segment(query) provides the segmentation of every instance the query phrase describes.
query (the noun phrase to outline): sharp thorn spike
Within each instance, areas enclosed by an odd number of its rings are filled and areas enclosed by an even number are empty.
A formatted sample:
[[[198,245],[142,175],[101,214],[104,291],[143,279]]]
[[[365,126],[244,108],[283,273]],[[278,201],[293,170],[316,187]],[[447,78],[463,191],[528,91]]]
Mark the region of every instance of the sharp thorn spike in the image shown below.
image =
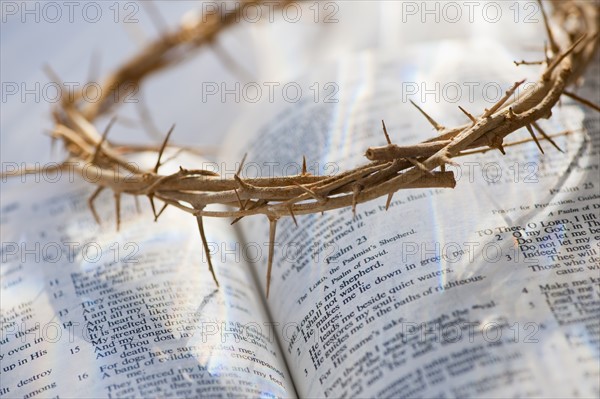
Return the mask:
[[[512,96],[519,86],[525,82],[525,78],[523,80],[515,82],[513,86],[505,92],[504,96],[498,101],[488,110],[486,109],[485,113],[483,114],[483,118],[487,118],[492,116],[497,110],[499,110],[502,105]]]
[[[440,157],[443,162],[447,164],[452,165],[456,167],[460,166],[459,165],[449,157],[447,155],[443,155]]]
[[[293,211],[292,206],[289,206],[288,208],[290,213],[290,217],[291,216],[296,227],[298,227],[298,225],[295,215]]]
[[[360,190],[358,186],[354,186],[353,190],[352,201],[352,206],[353,220],[356,219],[356,215],[357,197]]]
[[[409,100],[412,105],[418,109],[421,113],[428,121],[437,131],[443,130],[446,128],[445,127],[436,122],[433,118],[428,115],[424,110],[411,100]]]
[[[420,170],[428,175],[433,176],[433,172],[428,169],[420,162],[413,158],[406,158],[411,164]]]
[[[232,225],[233,225],[240,221],[243,217],[244,216],[241,216],[236,218],[229,224]]]
[[[163,153],[167,145],[169,139],[175,127],[174,123],[169,130],[161,146],[156,164],[154,168],[154,173],[157,173],[159,168],[161,165],[160,161]]]
[[[202,216],[198,215],[200,216],[196,216],[198,226],[204,250],[207,257],[209,270],[217,287],[219,287],[219,283],[217,278],[213,267],[210,253],[204,229]]]
[[[547,81],[550,77],[553,70],[559,65],[561,61],[569,55],[587,36],[585,33],[580,38],[573,43],[568,49],[561,54],[555,57],[551,63],[546,69],[542,75],[542,80]]]
[[[116,221],[116,228],[117,232],[120,231],[121,218],[120,215],[121,206],[120,205],[121,193],[114,192],[114,197],[115,201]]]
[[[53,156],[55,152],[56,148],[56,144],[57,140],[53,135],[50,135],[51,142],[50,145],[50,152],[51,156]]]
[[[274,250],[274,245],[276,232],[277,218],[269,217],[269,249],[268,258],[266,290],[266,297],[269,297],[271,278]]]
[[[297,183],[294,184],[304,191],[308,194],[314,199],[318,202],[321,203],[325,202],[326,199],[319,195],[317,193],[310,189],[304,186]]]
[[[154,195],[152,194],[148,194],[148,196],[153,214],[155,222],[157,220],[157,216],[156,209],[154,201]]]
[[[471,120],[473,124],[476,124],[477,122],[476,118],[462,107],[460,106],[457,107]]]
[[[536,122],[532,122],[532,124],[531,125],[547,140],[560,152],[563,153],[565,152],[556,144],[552,138],[547,135],[544,131]]]
[[[237,189],[234,188],[234,192],[237,198],[241,212],[242,211],[244,210],[244,205],[241,200],[238,193]]]
[[[241,161],[236,173],[237,175],[241,175],[241,172],[247,156],[247,153],[245,153]]]
[[[563,94],[571,98],[576,101],[580,102],[580,103],[589,107],[599,112],[600,112],[600,106],[597,105],[588,100],[585,99],[573,93],[567,91],[563,91],[562,95]]]
[[[94,155],[93,153],[92,163],[96,163],[98,154],[99,154],[103,143],[105,142],[108,134],[110,130],[116,121],[118,117],[114,116],[110,121],[106,127],[100,140],[95,148]]]
[[[304,176],[308,175],[307,169],[306,158],[303,154],[302,169],[302,176]]]
[[[156,213],[155,220],[154,219],[155,223],[162,214],[167,207],[168,207],[168,203],[165,203],[157,214]]]
[[[142,5],[150,16],[150,17],[158,32],[161,34],[167,31],[167,27],[168,25],[166,21],[153,1],[145,1],[141,3]]]
[[[249,184],[245,183],[236,173],[234,176],[234,178],[239,186],[240,190],[244,191],[245,190],[251,190],[252,188]]]
[[[94,202],[98,195],[104,190],[104,186],[99,186],[90,197],[88,200],[88,206],[90,209],[95,220],[98,225],[101,225],[101,221],[98,215],[94,205]]]
[[[536,136],[531,126],[532,125],[526,125],[526,127],[528,131],[538,148],[543,155],[544,153],[544,152],[539,141]]]
[[[388,133],[386,127],[384,120],[382,120],[383,131],[388,145],[390,145],[392,144]]]
[[[552,52],[555,54],[559,52],[559,48],[555,40],[551,29],[549,23],[547,15],[545,11],[541,0],[537,0],[540,9],[542,14],[544,24],[546,31],[547,37],[551,47]]]
[[[395,192],[390,192],[387,197],[385,209],[386,211],[388,210],[392,200],[394,193]]]
[[[496,148],[503,154],[501,155],[506,155],[506,153],[502,144],[500,143],[501,144],[497,144]]]

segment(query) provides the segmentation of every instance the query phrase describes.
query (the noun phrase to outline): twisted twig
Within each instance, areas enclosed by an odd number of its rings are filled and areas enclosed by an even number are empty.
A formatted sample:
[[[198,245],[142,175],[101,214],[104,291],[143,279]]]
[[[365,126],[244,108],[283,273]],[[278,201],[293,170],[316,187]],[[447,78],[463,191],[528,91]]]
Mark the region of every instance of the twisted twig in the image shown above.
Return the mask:
[[[106,138],[112,122],[101,136],[92,122],[116,105],[111,94],[126,91],[152,73],[178,62],[196,48],[210,44],[218,32],[234,22],[247,6],[262,1],[244,1],[233,11],[223,15],[214,13],[185,24],[152,43],[109,76],[104,83],[100,101],[84,105],[80,93],[72,98],[66,98],[54,112],[56,125],[52,133],[53,138],[62,140],[69,154],[65,164],[82,174],[91,163],[98,169],[97,189],[88,202],[95,218],[99,220],[92,202],[103,189],[109,188],[113,191],[116,204],[118,229],[120,218],[120,195],[125,193],[149,198],[156,219],[168,204],[196,216],[205,251],[207,246],[202,217],[230,217],[236,221],[243,217],[259,214],[265,215],[270,221],[270,243],[267,277],[267,296],[273,259],[273,246],[277,220],[284,217],[321,212],[355,205],[386,195],[388,207],[393,194],[400,189],[430,187],[455,187],[454,173],[445,171],[445,164],[453,164],[452,157],[494,148],[504,152],[504,137],[525,126],[538,147],[543,152],[539,141],[545,139],[556,145],[535,121],[551,116],[551,110],[563,94],[590,106],[594,105],[564,90],[580,77],[598,45],[599,7],[591,2],[562,1],[555,4],[553,19],[565,29],[565,43],[557,43],[544,12],[544,17],[550,48],[545,54],[545,68],[537,83],[515,96],[515,91],[523,82],[517,82],[495,105],[476,117],[465,111],[472,123],[452,128],[444,128],[413,103],[439,133],[436,137],[412,146],[400,146],[392,144],[383,125],[388,145],[366,149],[369,163],[334,176],[314,176],[307,173],[305,163],[301,174],[295,176],[243,179],[238,174],[228,180],[208,170],[190,170],[182,168],[172,175],[160,175],[161,158],[172,129],[158,151],[156,166],[151,170],[140,170],[133,166],[123,154],[133,150],[111,144]],[[164,202],[162,210],[157,213],[154,199]],[[229,210],[211,209],[214,204],[229,206]],[[209,268],[215,280],[215,275],[209,257]],[[536,136],[535,129],[542,137]]]

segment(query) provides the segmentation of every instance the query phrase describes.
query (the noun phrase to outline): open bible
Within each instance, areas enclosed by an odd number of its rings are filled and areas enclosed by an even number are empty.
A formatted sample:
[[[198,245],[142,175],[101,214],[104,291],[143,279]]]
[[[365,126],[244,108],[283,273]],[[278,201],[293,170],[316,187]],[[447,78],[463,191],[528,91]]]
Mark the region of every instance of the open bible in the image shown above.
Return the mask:
[[[599,117],[575,102],[566,100],[542,126],[553,138],[539,141],[543,155],[533,141],[505,146],[506,156],[497,151],[455,159],[456,189],[414,189],[397,192],[387,206],[385,197],[347,209],[280,220],[276,233],[270,293],[267,299],[265,276],[269,246],[268,221],[247,217],[230,227],[231,220],[205,220],[208,252],[202,247],[194,218],[168,207],[155,224],[149,207],[124,198],[120,230],[114,231],[115,214],[110,195],[101,194],[96,208],[102,223],[98,226],[86,203],[94,188],[67,172],[36,181],[32,176],[3,181],[0,225],[2,232],[0,363],[0,398],[65,397],[534,397],[597,397],[600,393],[600,244]],[[458,104],[436,99],[436,92],[422,92],[440,82],[454,82],[437,93],[458,88],[479,88],[469,103],[473,112],[491,105],[480,88],[491,81],[503,91],[522,77],[535,77],[535,71],[508,67],[513,60],[503,47],[485,40],[449,41],[405,48],[402,52],[363,51],[316,69],[293,85],[305,89],[297,101],[264,101],[234,123],[225,141],[222,163],[170,152],[164,169],[193,164],[222,174],[239,172],[242,177],[293,175],[301,172],[304,154],[309,174],[334,174],[360,163],[367,146],[385,144],[381,119],[396,143],[416,142],[431,135],[431,127],[409,100],[419,103],[444,124],[463,123],[465,116],[455,111]],[[600,63],[594,59],[581,92],[598,103]],[[210,255],[220,287],[205,268]],[[513,142],[527,141],[525,130]],[[471,56],[468,66],[460,64],[466,54]],[[140,156],[139,163],[153,161]]]

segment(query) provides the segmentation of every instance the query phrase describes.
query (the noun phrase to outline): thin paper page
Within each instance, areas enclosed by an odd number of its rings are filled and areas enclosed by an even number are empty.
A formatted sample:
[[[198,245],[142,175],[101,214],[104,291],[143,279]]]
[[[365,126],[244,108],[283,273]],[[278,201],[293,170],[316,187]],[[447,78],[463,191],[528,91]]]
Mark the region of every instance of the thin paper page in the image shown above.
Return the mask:
[[[155,224],[147,205],[139,215],[130,196],[123,199],[123,220],[120,232],[114,230],[114,209],[111,195],[101,195],[96,205],[104,227],[97,226],[86,204],[91,189],[82,182],[70,183],[64,179],[54,184],[47,182],[34,183],[35,176],[28,176],[28,183],[11,182],[19,188],[2,197],[2,275],[1,342],[2,382],[0,390],[3,397],[202,397],[232,394],[239,396],[285,397],[296,395],[248,268],[232,259],[213,258],[221,286],[218,290],[206,266],[206,261],[194,217],[168,208]],[[208,241],[232,248],[238,245],[234,231],[219,221],[205,221]],[[40,187],[46,187],[46,193],[40,194]]]
[[[289,219],[281,220],[277,230],[275,260],[269,303],[299,394],[304,397],[425,397],[590,396],[598,394],[598,243],[598,192],[597,125],[588,137],[582,129],[584,114],[579,107],[565,100],[550,120],[540,122],[548,133],[573,132],[553,139],[565,153],[558,152],[548,141],[542,141],[543,156],[533,142],[506,147],[507,156],[497,151],[457,158],[457,188],[397,191],[386,213],[385,198],[358,205],[355,218],[350,209],[297,217],[298,227]],[[337,103],[307,102],[286,106],[245,145],[249,160],[259,166],[278,159],[274,174],[296,169],[306,154],[310,173],[339,172],[364,161],[362,154],[367,147],[385,144],[380,121],[384,119],[393,142],[412,144],[433,135],[431,127],[407,100],[411,98],[447,127],[464,123],[467,117],[456,108],[458,104],[477,114],[494,103],[513,82],[536,73],[511,68],[511,53],[492,43],[475,40],[468,43],[452,41],[406,49],[400,54],[362,53],[336,64],[320,76],[310,75],[309,81],[338,83]],[[247,236],[267,238],[266,223],[252,219],[243,224]],[[266,255],[257,261],[257,272],[264,282]],[[452,55],[458,60],[470,57],[468,65],[443,63]],[[524,130],[505,142],[528,137]],[[476,94],[470,99],[469,86]]]

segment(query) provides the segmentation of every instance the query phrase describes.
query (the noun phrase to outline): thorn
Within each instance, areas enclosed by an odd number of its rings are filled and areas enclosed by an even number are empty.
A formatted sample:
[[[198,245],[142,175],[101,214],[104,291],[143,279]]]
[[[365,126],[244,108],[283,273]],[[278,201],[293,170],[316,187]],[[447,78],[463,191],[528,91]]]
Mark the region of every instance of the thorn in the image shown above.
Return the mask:
[[[247,156],[247,153],[245,153],[237,170],[236,174],[239,175],[240,175],[244,164]]]
[[[390,145],[392,144],[390,138],[388,134],[384,120],[380,121],[382,122],[383,130],[386,140],[389,146]]]
[[[303,155],[302,167],[302,171],[301,175],[303,176],[307,176],[308,174],[307,170],[306,157]]]
[[[163,164],[165,164],[170,161],[175,159],[181,154],[185,152],[187,150],[184,148],[178,148],[172,155],[163,162]],[[186,170],[185,169],[185,173],[187,173],[190,171]],[[180,169],[182,169],[181,166]],[[215,173],[211,174],[214,175],[214,174]]]
[[[55,152],[56,148],[56,146],[57,138],[52,135],[50,135],[51,142],[50,145],[50,155],[53,156]]]
[[[580,102],[580,103],[589,107],[599,112],[600,112],[600,106],[597,105],[588,100],[585,99],[573,93],[567,91],[563,91],[562,95],[563,94],[571,98],[576,101]]]
[[[153,1],[145,1],[141,3],[144,8],[149,15],[159,34],[161,34],[167,31],[167,25],[166,21],[163,16],[158,9]]]
[[[288,209],[290,213],[290,215],[292,218],[294,222],[296,227],[298,227],[298,225],[295,215],[293,211],[292,206],[289,206]]]
[[[531,136],[536,144],[541,153],[544,154],[544,152],[533,130],[531,126],[532,125],[526,125],[526,127]]]
[[[415,106],[428,121],[437,131],[443,130],[446,128],[445,127],[439,124],[431,117],[421,108],[415,103],[411,100],[409,100],[413,106]]]
[[[312,190],[308,188],[297,183],[294,184],[299,187],[308,194],[316,200],[317,202],[322,203],[326,202],[326,198],[323,197],[319,195]]]
[[[247,209],[253,209],[261,206],[267,203],[269,202],[265,200],[259,200],[252,204],[250,208],[248,208],[248,204],[251,200],[250,199],[246,199],[243,206],[244,206],[244,210]],[[245,215],[243,215],[234,219],[230,224],[231,225],[235,224],[236,223],[242,219]]]
[[[233,225],[241,220],[244,216],[239,216],[241,217],[238,217],[234,219],[233,220],[230,224],[231,225]]]
[[[248,191],[252,189],[252,187],[248,184],[243,181],[236,173],[234,176],[234,178],[240,187],[241,190],[246,190]]]
[[[234,188],[234,192],[237,198],[239,203],[240,209],[242,212],[244,209],[244,205],[241,200],[238,193],[237,189]]]
[[[154,195],[152,194],[148,194],[147,196],[149,199],[151,206],[155,222],[157,219],[157,215],[154,200]]]
[[[205,253],[207,257],[208,261],[208,267],[210,272],[217,287],[219,287],[219,283],[213,268],[211,257],[206,238],[203,223],[202,216],[196,216],[198,227]]]
[[[98,195],[104,190],[104,186],[99,186],[90,197],[88,200],[88,205],[97,224],[101,226],[101,222],[99,217],[96,211],[94,206],[94,202]]]
[[[121,221],[120,214],[120,200],[121,194],[116,192],[114,194],[115,201],[116,217],[116,227],[117,233],[120,229],[120,225]]]
[[[503,146],[502,142],[498,143],[497,143],[495,147],[496,148],[503,154],[501,155],[506,155],[506,153]]]
[[[463,108],[460,106],[457,107],[472,121],[472,122],[474,126],[477,122],[476,118],[471,114]]]
[[[420,162],[413,158],[406,158],[411,164],[420,170],[428,175],[433,176],[433,172],[429,170]]]
[[[266,293],[266,297],[269,297],[271,277],[272,267],[273,262],[274,246],[275,236],[276,232],[277,218],[269,217],[269,246],[268,261],[267,274]]]
[[[353,221],[356,217],[356,209],[358,196],[362,190],[363,188],[361,185],[357,184],[353,187],[352,205],[353,219]]]
[[[385,209],[387,211],[391,203],[394,193],[395,192],[390,192],[387,197]]]
[[[98,153],[99,155],[100,151],[102,145],[105,141],[108,134],[110,130],[116,121],[117,119],[115,115],[110,121],[106,127],[101,138],[96,147],[94,153],[92,160],[93,165],[95,162],[96,164]]]
[[[175,127],[174,123],[171,128],[169,130],[161,146],[156,164],[153,170],[155,174],[157,173],[159,168],[161,165],[160,161],[165,148],[166,148],[167,143]]]
[[[573,43],[565,52],[555,58],[551,63],[546,69],[542,76],[542,80],[546,81],[549,79],[552,72],[560,63],[563,59],[569,55],[579,44],[582,40],[586,38],[587,34],[583,34],[580,38]]]
[[[555,55],[559,52],[559,48],[553,36],[553,34],[549,24],[548,18],[543,6],[541,0],[537,0],[541,11],[548,39],[550,43],[551,49]]]
[[[497,135],[490,138],[488,138],[489,147],[498,149],[503,155],[506,155],[506,153],[503,146],[503,137]]]
[[[531,125],[547,140],[560,152],[563,153],[565,152],[551,139],[536,122],[532,122],[532,124]]]
[[[486,110],[482,117],[487,118],[493,115],[508,99],[512,96],[519,86],[525,82],[525,78],[523,80],[515,82],[513,86],[505,92],[505,95],[488,110]]]
[[[160,211],[159,211],[157,215],[156,213],[155,220],[153,221],[157,222],[158,219],[167,207],[168,205],[168,203],[165,203],[162,207]]]
[[[441,160],[445,163],[456,167],[459,167],[459,165],[448,156],[447,153],[440,156]]]

